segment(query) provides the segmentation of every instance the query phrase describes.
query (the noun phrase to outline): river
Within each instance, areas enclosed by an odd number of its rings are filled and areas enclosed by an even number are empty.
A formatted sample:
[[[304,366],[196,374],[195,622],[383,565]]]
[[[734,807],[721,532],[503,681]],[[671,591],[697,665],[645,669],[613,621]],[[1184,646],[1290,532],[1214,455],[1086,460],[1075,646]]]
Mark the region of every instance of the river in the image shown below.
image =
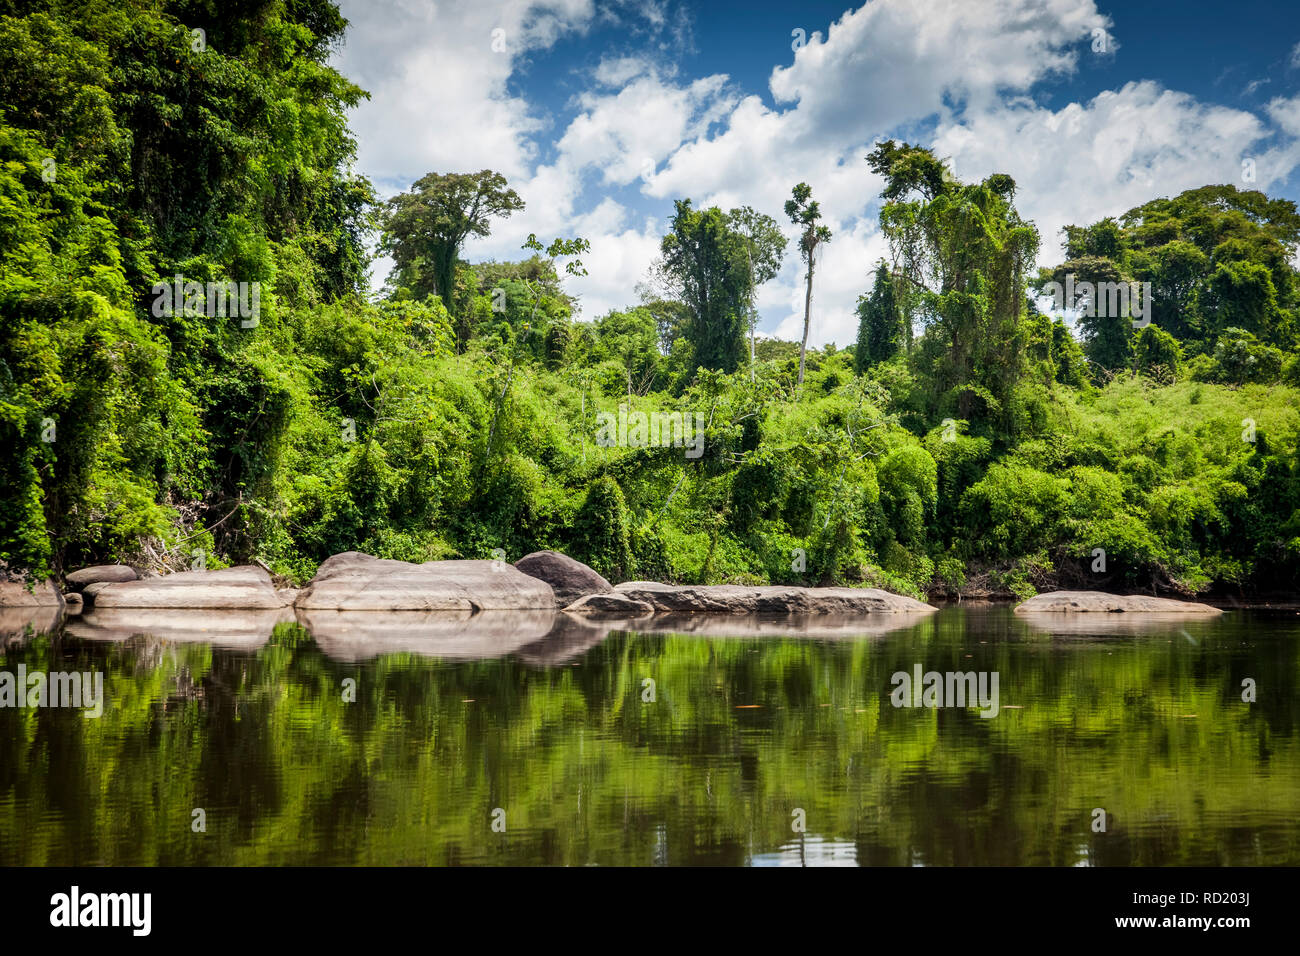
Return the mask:
[[[304,627],[292,622],[230,626],[198,611],[184,628],[160,617],[98,629],[78,622],[7,639],[0,672],[102,673],[106,703],[98,719],[74,707],[0,705],[0,865],[493,864],[608,865],[1300,865],[1300,614],[1236,610],[1214,620],[1161,621],[1097,614],[1026,622],[1003,606],[949,607],[921,621],[899,617],[845,622],[671,619],[634,631],[528,622],[476,632],[470,622],[424,630],[407,622]],[[996,675],[997,709],[954,701],[946,684],[926,703],[896,688],[918,673]]]

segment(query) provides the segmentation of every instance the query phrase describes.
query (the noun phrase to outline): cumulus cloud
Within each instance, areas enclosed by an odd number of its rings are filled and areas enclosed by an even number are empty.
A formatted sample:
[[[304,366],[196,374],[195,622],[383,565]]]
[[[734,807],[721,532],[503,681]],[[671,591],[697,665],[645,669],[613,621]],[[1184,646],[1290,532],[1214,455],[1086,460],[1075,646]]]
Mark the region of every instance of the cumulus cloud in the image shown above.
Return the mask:
[[[1036,97],[1043,82],[1070,74],[1111,22],[1088,0],[875,0],[821,29],[809,22],[807,42],[768,76],[774,107],[721,73],[682,78],[664,53],[684,32],[681,15],[658,3],[642,7],[563,0],[441,5],[390,0],[380,8],[351,1],[343,6],[354,22],[339,66],[376,94],[354,117],[362,172],[397,189],[431,169],[499,169],[525,199],[528,208],[465,249],[468,258],[515,258],[524,236],[582,235],[592,242],[587,278],[570,281],[588,319],[636,301],[635,287],[655,257],[672,199],[690,196],[698,206],[752,206],[784,222],[782,206],[795,182],[809,182],[835,237],[819,256],[810,344],[849,343],[856,333],[855,305],[887,245],[876,224],[881,183],[863,161],[875,141],[892,136],[931,145],[967,181],[1004,171],[1017,179],[1017,206],[1041,229],[1043,262],[1058,261],[1061,226],[1116,215],[1149,199],[1217,181],[1263,189],[1283,181],[1300,163],[1300,98],[1275,98],[1259,113],[1212,104],[1140,77],[1080,102],[1049,107]],[[643,48],[607,54],[579,74],[589,85],[571,98],[558,126],[547,126],[533,104],[509,91],[512,74],[561,38],[615,22]],[[804,270],[792,242],[784,269],[758,294],[764,329],[790,339],[802,335]],[[505,30],[506,52],[491,52],[493,29]],[[1256,178],[1244,179],[1247,160]]]
[[[573,119],[556,146],[561,154],[573,167],[598,167],[606,184],[626,185],[639,177],[651,178],[657,164],[677,150],[684,142],[698,138],[712,123],[731,112],[734,102],[723,94],[726,78],[723,74],[705,77],[683,86],[665,83],[654,73],[637,77],[613,94],[585,93],[578,97],[579,115]]]
[[[1122,213],[1157,196],[1168,196],[1209,183],[1230,183],[1242,188],[1265,188],[1296,164],[1294,151],[1261,148],[1270,132],[1263,121],[1251,112],[1200,102],[1188,94],[1166,89],[1153,81],[1139,81],[1099,94],[1086,103],[1072,103],[1054,111],[1021,99],[940,125],[932,141],[937,154],[949,157],[959,178],[977,181],[996,171],[1010,174],[1017,182],[1017,208],[1038,225],[1042,242],[1040,261],[1058,261],[1062,251],[1060,231],[1065,224],[1083,224]],[[1276,101],[1275,121],[1299,119],[1295,101]],[[1256,182],[1243,181],[1243,160],[1258,156]]]
[[[386,194],[399,190],[431,169],[474,170],[491,167],[511,177],[528,175],[539,151],[533,138],[545,125],[525,98],[509,93],[507,83],[523,56],[551,47],[563,34],[585,31],[595,15],[594,0],[536,0],[526,3],[435,3],[430,0],[341,0],[342,13],[350,20],[346,41],[336,57],[336,66],[371,94],[349,119],[358,141],[358,165]]]
[[[970,0],[960,3],[875,0],[831,24],[825,38],[817,31],[796,53],[793,65],[774,69],[769,86],[778,101],[799,105],[792,118],[804,133],[833,132],[844,140],[865,140],[902,123],[927,117],[955,102],[986,108],[1001,91],[1023,91],[1049,75],[1068,73],[1075,68],[1078,42],[1111,25],[1090,0]]]

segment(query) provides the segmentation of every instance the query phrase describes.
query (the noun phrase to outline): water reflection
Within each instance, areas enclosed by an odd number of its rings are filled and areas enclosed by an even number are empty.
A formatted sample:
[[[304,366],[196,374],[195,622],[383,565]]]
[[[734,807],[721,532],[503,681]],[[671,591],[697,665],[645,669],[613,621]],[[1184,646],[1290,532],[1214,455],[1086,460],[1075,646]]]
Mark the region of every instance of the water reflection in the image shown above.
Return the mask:
[[[451,619],[446,615],[219,615],[212,612],[92,612],[56,627],[28,608],[24,622],[4,619],[1,671],[102,670],[109,705],[98,721],[67,709],[0,707],[0,864],[571,864],[933,865],[1300,864],[1300,748],[1297,744],[1297,616],[1234,612],[1214,621],[1166,622],[1025,620],[1000,607],[947,608],[925,619],[851,620],[663,619],[597,623],[554,613]],[[1002,710],[983,720],[975,707],[897,708],[890,703],[891,674],[918,666],[927,670],[998,672]],[[1107,810],[1108,832],[1091,832],[1092,810]],[[191,831],[193,808],[207,811],[207,832]],[[505,810],[506,832],[490,829],[495,809]],[[1241,699],[1247,679],[1259,688],[1254,704]],[[806,833],[792,831],[793,811],[802,811]]]
[[[754,867],[806,867],[810,866],[827,867],[850,867],[858,865],[856,846],[852,843],[825,839],[820,836],[808,835],[786,843],[771,852],[752,855],[750,863]]]
[[[292,608],[247,610],[205,609],[150,609],[102,608],[68,618],[64,625],[65,633],[80,640],[120,642],[142,635],[169,642],[209,644],[216,648],[255,650],[269,640],[277,624],[294,621]]]

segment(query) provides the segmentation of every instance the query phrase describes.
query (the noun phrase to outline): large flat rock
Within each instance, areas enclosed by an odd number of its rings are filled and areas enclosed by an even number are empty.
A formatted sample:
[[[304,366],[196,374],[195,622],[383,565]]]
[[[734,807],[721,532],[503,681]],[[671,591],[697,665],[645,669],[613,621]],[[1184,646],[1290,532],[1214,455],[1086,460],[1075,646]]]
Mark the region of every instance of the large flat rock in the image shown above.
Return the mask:
[[[1222,614],[1221,610],[1205,604],[1141,595],[1119,595],[1093,591],[1055,591],[1037,595],[1019,604],[1014,610],[1018,614],[1067,613],[1133,613],[1190,616],[1216,616]]]
[[[19,578],[0,579],[0,607],[26,608],[47,607],[60,607],[63,603],[62,595],[53,582],[49,580],[38,582],[30,589],[27,581]]]
[[[514,566],[524,573],[548,583],[553,589],[558,604],[562,607],[570,605],[588,595],[610,593],[614,588],[608,580],[585,564],[556,551],[545,550],[530,554],[516,562]]]
[[[217,570],[180,572],[133,581],[89,584],[83,589],[83,595],[94,608],[257,609],[278,608],[284,606],[268,573],[261,567],[249,565]]]
[[[731,585],[696,586],[676,586],[652,582],[636,581],[615,585],[615,592],[650,605],[657,611],[744,614],[836,614],[891,613],[926,614],[934,612],[937,608],[911,598],[874,588],[810,588],[786,586],[763,586],[755,587]]]
[[[419,564],[377,558],[357,552],[347,552],[325,560],[310,584],[301,591],[294,604],[297,608],[360,611],[407,611],[554,610],[558,604],[550,585],[503,562],[487,560],[432,561]]]

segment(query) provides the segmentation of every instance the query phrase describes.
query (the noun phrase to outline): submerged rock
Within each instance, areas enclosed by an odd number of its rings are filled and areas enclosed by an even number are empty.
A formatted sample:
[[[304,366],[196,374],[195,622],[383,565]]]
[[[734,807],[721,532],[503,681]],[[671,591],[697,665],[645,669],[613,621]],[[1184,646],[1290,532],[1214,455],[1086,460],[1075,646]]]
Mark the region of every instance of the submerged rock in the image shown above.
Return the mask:
[[[566,607],[588,595],[610,593],[614,586],[601,575],[585,564],[556,551],[544,550],[529,554],[515,563],[516,568],[529,576],[540,579],[551,586],[559,606]]]
[[[215,570],[180,572],[138,580],[121,582],[103,582],[87,585],[82,592],[88,603],[96,608],[250,609],[267,609],[283,607],[269,574],[262,568],[254,565]]]
[[[116,583],[134,581],[141,577],[136,569],[126,565],[115,564],[92,566],[75,571],[67,575],[65,579],[67,590],[74,593],[80,593],[89,585],[100,583]]]
[[[615,585],[615,592],[649,604],[657,611],[747,614],[853,614],[874,612],[893,613],[933,613],[937,608],[911,598],[879,589],[838,587],[814,588],[787,586],[748,586],[726,585],[702,586],[676,586],[652,582],[636,581]]]
[[[1019,604],[1014,610],[1018,614],[1063,613],[1119,613],[1172,614],[1188,616],[1216,616],[1222,614],[1221,610],[1205,604],[1141,595],[1118,595],[1095,591],[1055,591],[1037,595]]]
[[[419,564],[378,558],[358,552],[345,552],[324,561],[315,577],[299,594],[294,605],[299,608],[362,611],[432,610],[445,611],[516,610],[555,610],[556,598],[550,585],[503,562],[487,560],[432,561]]]
[[[795,612],[791,614],[728,615],[681,612],[668,612],[626,623],[629,629],[648,634],[671,634],[696,637],[749,639],[762,638],[807,639],[825,641],[877,638],[890,633],[919,626],[925,619],[924,615],[885,612],[844,614]]]
[[[21,643],[23,639],[33,634],[48,633],[56,629],[63,617],[63,608],[51,605],[25,607],[8,607],[0,606],[0,649],[11,643]]]
[[[564,614],[556,614],[554,622],[549,632],[543,637],[515,650],[513,655],[531,667],[544,669],[557,666],[570,661],[603,642],[621,622]]]
[[[176,643],[205,643],[228,649],[256,649],[267,642],[277,624],[294,620],[293,612],[286,608],[246,609],[201,608],[96,608],[66,623],[66,632],[80,639],[100,641],[121,642],[140,636]]]
[[[538,610],[436,611],[402,610],[393,611],[314,609],[299,608],[296,612],[298,622],[308,630],[324,654],[333,659],[354,662],[372,659],[389,653],[407,653],[447,659],[470,660],[502,657],[544,637],[551,631],[557,615],[553,609]]]
[[[650,604],[616,592],[585,595],[563,609],[567,613],[595,616],[626,618],[637,618],[654,613],[654,607]]]

